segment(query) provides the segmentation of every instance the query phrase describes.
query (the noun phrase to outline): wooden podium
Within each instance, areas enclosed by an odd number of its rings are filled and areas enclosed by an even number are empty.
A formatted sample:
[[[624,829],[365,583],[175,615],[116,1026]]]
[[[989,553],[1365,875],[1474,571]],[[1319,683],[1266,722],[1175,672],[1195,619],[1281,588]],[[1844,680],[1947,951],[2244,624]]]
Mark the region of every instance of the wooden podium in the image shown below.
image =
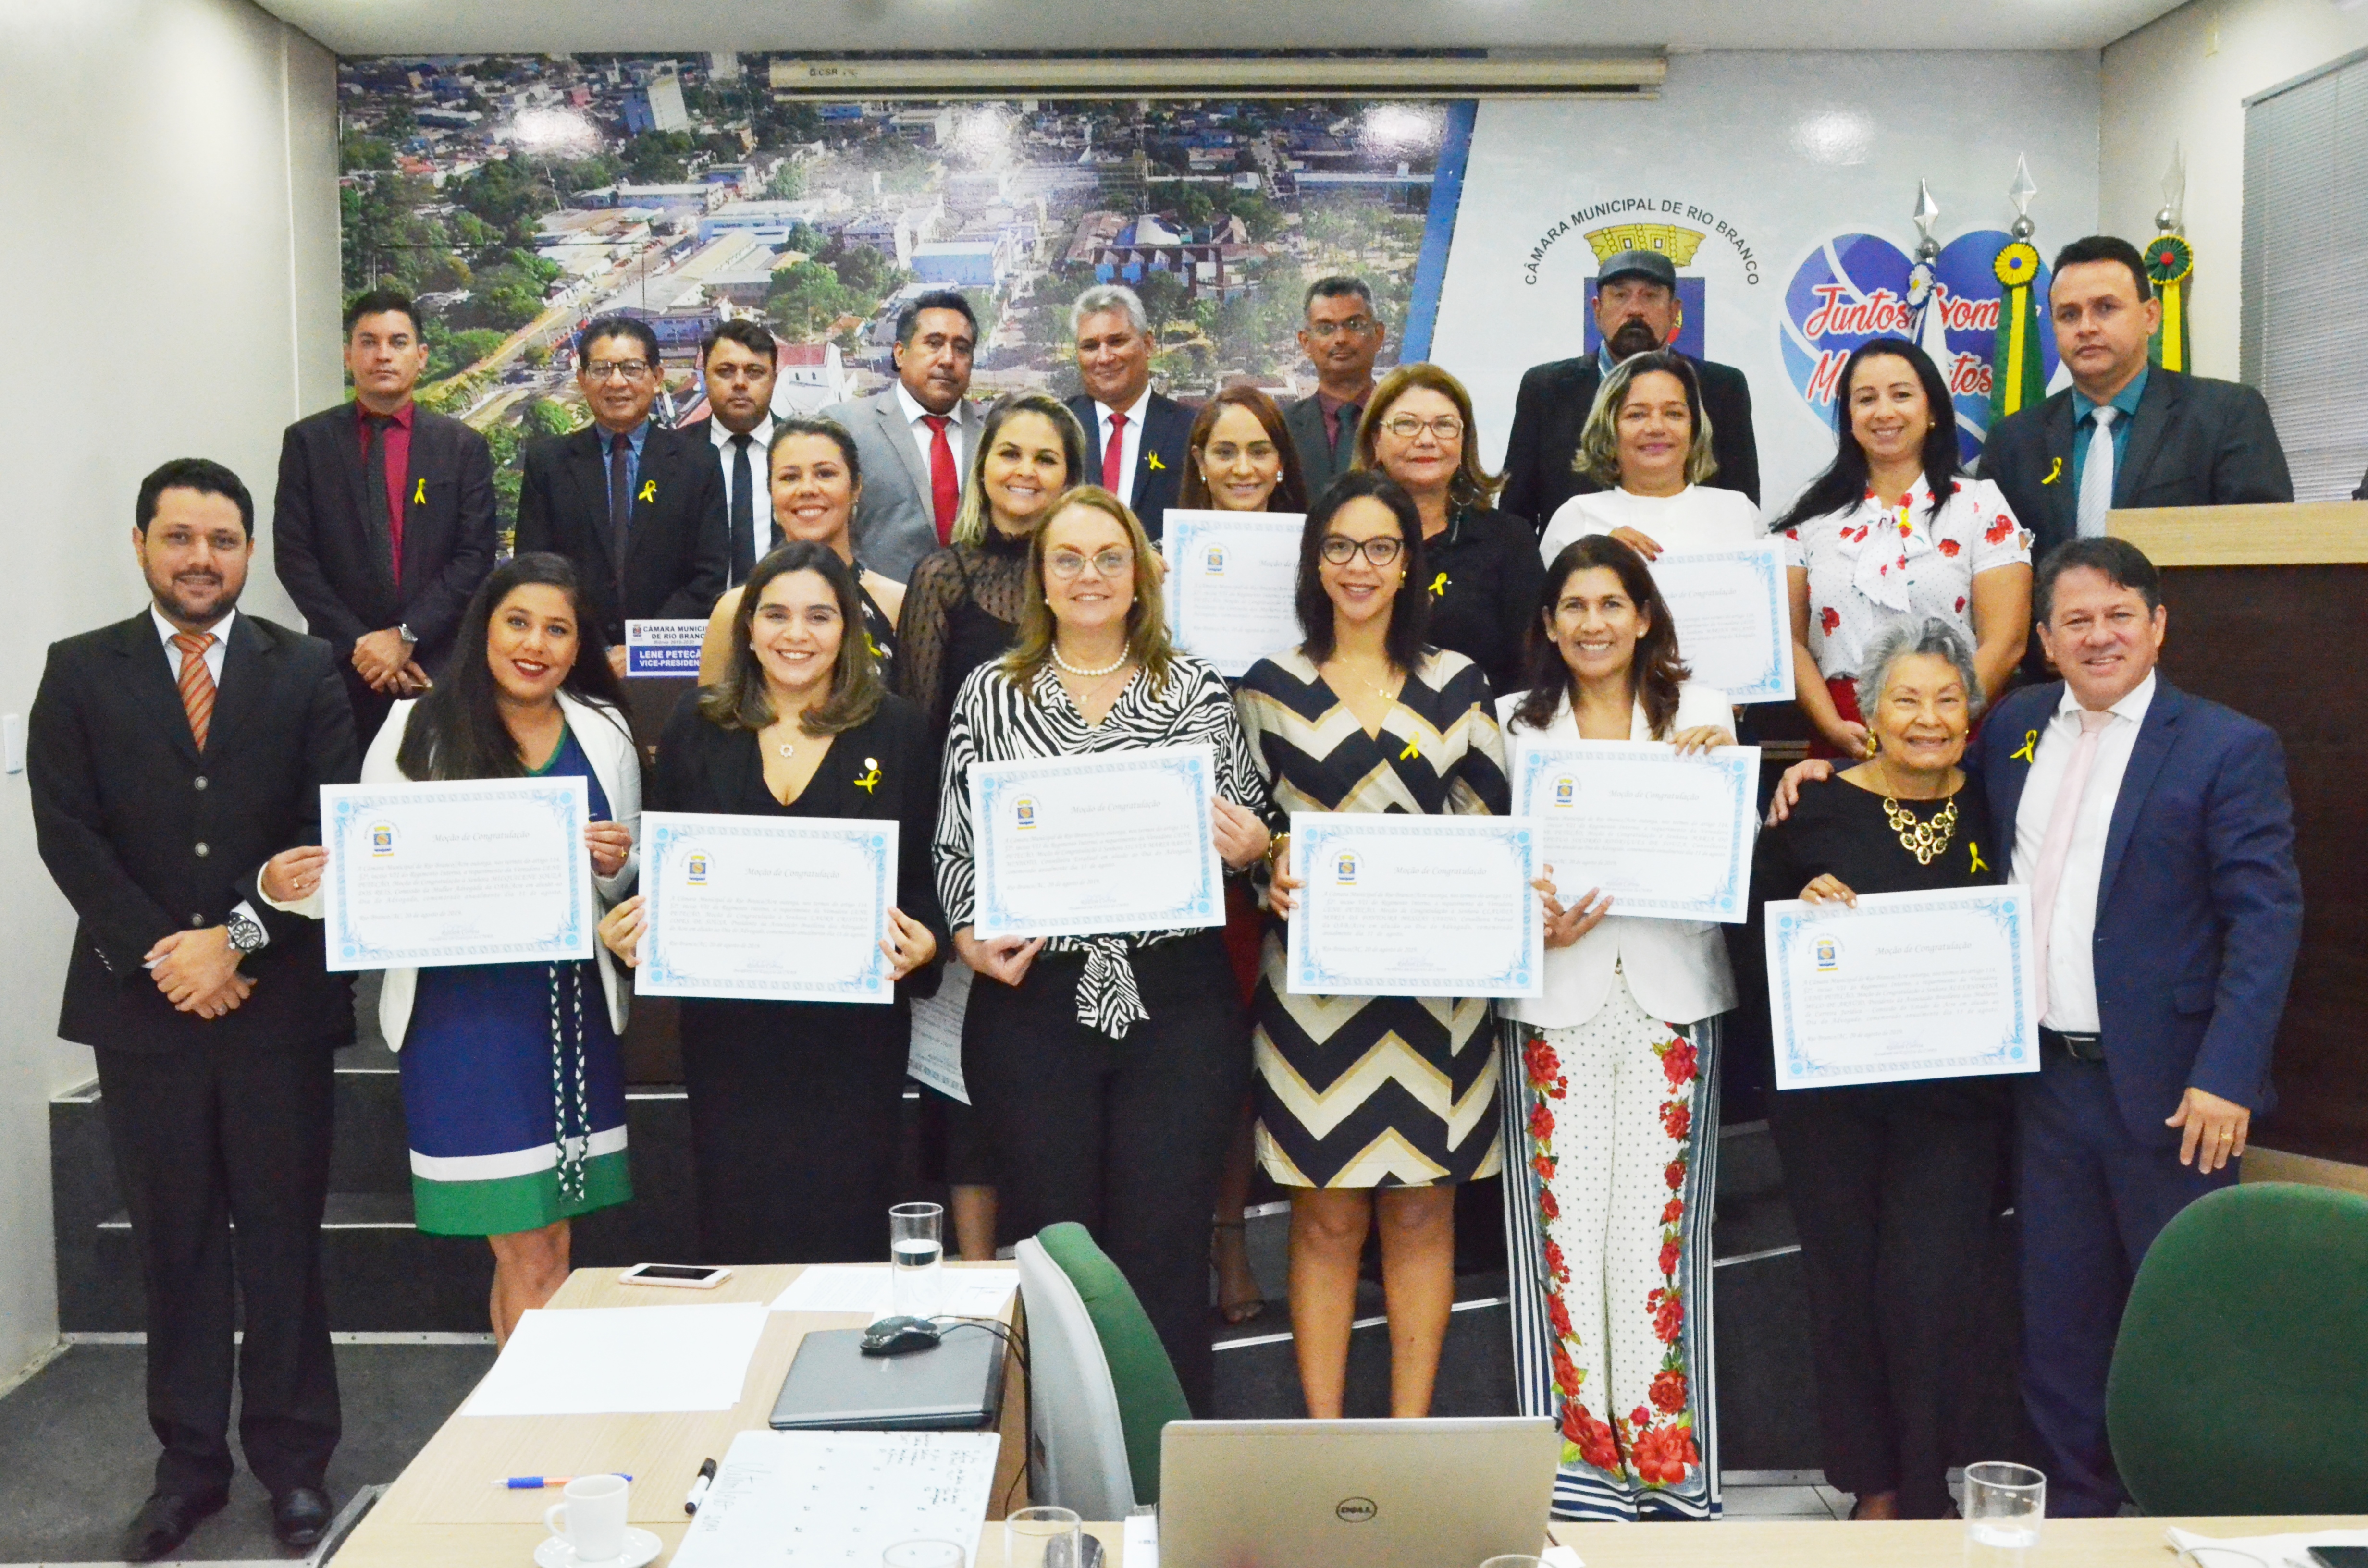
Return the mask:
[[[2276,1047],[2277,1111],[2255,1130],[2251,1142],[2286,1152],[2368,1165],[2368,502],[2114,511],[2108,530],[2136,544],[2161,570],[2169,622],[2160,668],[2173,684],[2271,724],[2284,745],[2296,822],[2296,851],[2306,908],[2302,946]]]

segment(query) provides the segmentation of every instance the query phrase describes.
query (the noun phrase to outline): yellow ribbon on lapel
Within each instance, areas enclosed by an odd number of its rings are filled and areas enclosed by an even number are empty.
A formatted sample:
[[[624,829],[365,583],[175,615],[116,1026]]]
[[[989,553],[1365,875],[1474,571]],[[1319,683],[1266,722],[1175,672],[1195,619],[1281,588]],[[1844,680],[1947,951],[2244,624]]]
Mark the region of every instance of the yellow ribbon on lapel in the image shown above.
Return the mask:
[[[1971,855],[1971,871],[1976,873],[1987,872],[1989,869],[1980,857],[1977,843],[1969,840],[1968,845]]]
[[[656,491],[654,480],[644,481],[637,495],[637,500],[654,503],[656,497]]]
[[[867,756],[864,760],[868,771],[858,776],[854,782],[869,793],[874,792],[882,778],[881,769],[875,758]]]
[[[1399,755],[1399,760],[1420,760],[1417,739],[1409,738]]]
[[[2041,482],[2043,485],[2055,483],[2064,471],[2064,460],[2060,457],[2052,459],[2050,469]]]
[[[1434,597],[1442,597],[1449,582],[1449,575],[1442,571],[1436,575],[1428,591]]]
[[[2021,760],[2028,764],[2034,762],[2036,743],[2040,733],[2034,729],[2027,732],[2023,745],[2010,756],[2010,760]]]
[[[1144,454],[1144,460],[1147,468],[1153,472],[1164,472],[1166,466],[1161,460],[1155,450]]]
[[[425,490],[425,482],[424,477],[416,481],[413,501],[413,505],[424,505],[427,499]]]

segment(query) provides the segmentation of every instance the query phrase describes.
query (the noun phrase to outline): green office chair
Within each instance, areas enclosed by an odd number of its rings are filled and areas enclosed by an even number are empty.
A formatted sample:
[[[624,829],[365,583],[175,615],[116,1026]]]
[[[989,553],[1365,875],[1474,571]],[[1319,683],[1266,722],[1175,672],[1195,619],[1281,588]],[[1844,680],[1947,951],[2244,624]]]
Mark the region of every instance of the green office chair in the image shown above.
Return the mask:
[[[1102,1385],[1113,1394],[1127,1471],[1125,1485],[1138,1506],[1158,1502],[1162,1427],[1170,1421],[1191,1419],[1191,1414],[1169,1358],[1131,1285],[1081,1223],[1063,1222],[1047,1227],[1030,1242],[1019,1244],[1023,1296],[1030,1312],[1032,1347],[1039,1312],[1067,1304],[1042,1289],[1028,1300],[1032,1251],[1040,1250],[1072,1287],[1089,1321],[1108,1373],[1105,1386],[1099,1369],[1082,1365],[1081,1399],[1106,1412]],[[1047,1404],[1053,1427],[1074,1434],[1107,1424],[1075,1413],[1064,1416]],[[1078,1478],[1078,1437],[1071,1436],[1068,1464],[1055,1466]],[[1050,1392],[1052,1367],[1039,1366],[1030,1382]],[[1105,1472],[1090,1483],[1116,1494],[1121,1478]],[[1116,1466],[1106,1461],[1097,1467],[1106,1472]],[[1073,1481],[1062,1490],[1085,1489]],[[1084,1446],[1088,1453],[1098,1444],[1089,1440]]]
[[[2116,1344],[2108,1386],[2108,1422],[2115,1463],[2131,1494],[2149,1515],[2307,1515],[2368,1512],[2368,1197],[2308,1186],[2264,1182],[2223,1188],[2189,1206],[2157,1237],[2136,1277]]]

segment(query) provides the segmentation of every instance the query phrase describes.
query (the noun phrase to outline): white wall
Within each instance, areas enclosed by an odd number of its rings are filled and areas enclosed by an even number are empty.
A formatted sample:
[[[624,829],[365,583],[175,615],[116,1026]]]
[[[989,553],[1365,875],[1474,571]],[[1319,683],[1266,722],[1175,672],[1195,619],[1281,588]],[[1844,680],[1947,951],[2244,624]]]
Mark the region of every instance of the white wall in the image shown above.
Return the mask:
[[[28,711],[50,642],[134,613],[147,597],[128,542],[138,479],[168,457],[200,454],[227,463],[245,480],[268,518],[280,428],[297,415],[338,397],[335,64],[327,51],[245,0],[77,0],[66,5],[8,6],[0,25],[0,207],[20,217],[0,252],[0,290],[14,374],[0,422],[0,472],[8,475],[6,613],[0,616],[0,714]],[[90,1052],[57,1040],[53,1028],[74,917],[36,856],[25,777],[0,775],[0,943],[11,977],[0,1014],[0,1377],[46,1349],[56,1332],[47,1098],[91,1075]],[[245,604],[268,618],[296,619],[261,552]]]
[[[2206,375],[2234,379],[2238,373],[2245,98],[2368,46],[2368,6],[2341,10],[2331,0],[2195,0],[2109,46],[2102,53],[2102,123],[2100,205],[2102,228],[2140,243],[2155,233],[2154,215],[2162,204],[2161,183],[2175,142],[2184,145],[2188,163],[2186,230],[2197,255],[2191,329],[2196,369]]]

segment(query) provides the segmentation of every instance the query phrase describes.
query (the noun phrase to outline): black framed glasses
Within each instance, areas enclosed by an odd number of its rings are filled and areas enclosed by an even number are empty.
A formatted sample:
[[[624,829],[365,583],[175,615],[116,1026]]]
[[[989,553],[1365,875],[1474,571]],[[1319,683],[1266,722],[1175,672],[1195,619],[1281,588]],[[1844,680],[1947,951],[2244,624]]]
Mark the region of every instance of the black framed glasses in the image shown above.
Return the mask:
[[[1395,536],[1378,536],[1360,541],[1345,536],[1334,534],[1326,536],[1319,541],[1319,552],[1323,561],[1335,565],[1346,565],[1361,551],[1366,560],[1375,567],[1387,567],[1396,562],[1404,552],[1405,541]]]

